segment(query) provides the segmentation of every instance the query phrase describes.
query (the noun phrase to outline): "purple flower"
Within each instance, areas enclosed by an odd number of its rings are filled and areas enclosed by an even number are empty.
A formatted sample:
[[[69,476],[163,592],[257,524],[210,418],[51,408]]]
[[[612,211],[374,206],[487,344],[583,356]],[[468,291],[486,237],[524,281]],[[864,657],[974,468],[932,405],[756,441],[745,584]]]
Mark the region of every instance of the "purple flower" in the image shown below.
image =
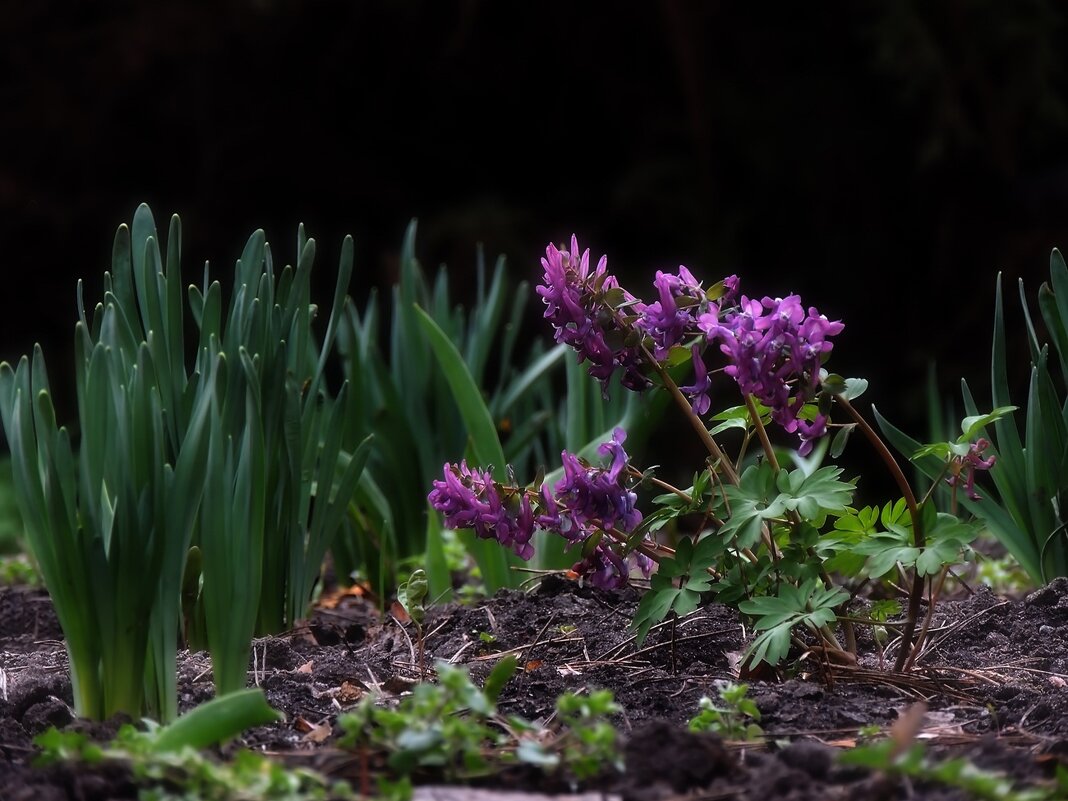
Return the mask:
[[[986,438],[980,438],[970,445],[967,454],[962,457],[954,457],[951,465],[952,475],[945,480],[951,486],[957,486],[959,482],[959,477],[962,472],[966,472],[965,491],[969,498],[974,501],[982,500],[974,487],[976,470],[988,470],[993,467],[997,459],[993,454],[985,459],[980,455],[989,447],[990,443]]]
[[[828,338],[841,332],[844,326],[840,321],[831,322],[813,307],[806,312],[797,295],[774,299],[766,297],[759,301],[742,295],[737,311],[730,311],[720,320],[704,314],[697,324],[710,340],[717,340],[729,363],[723,371],[734,378],[743,394],[751,395],[771,409],[772,418],[788,432],[801,434],[803,455],[810,451],[813,441],[825,433],[827,420],[821,415],[809,423],[798,417],[803,406],[815,396],[819,381],[820,366],[833,347]]]
[[[706,414],[710,407],[710,399],[709,394],[711,387],[711,380],[701,354],[699,346],[695,344],[691,351],[691,359],[694,370],[694,380],[693,384],[679,388],[690,400],[693,412],[699,416]]]
[[[599,530],[618,529],[627,533],[641,522],[642,516],[636,505],[636,494],[625,485],[623,472],[628,456],[621,446],[627,435],[622,429],[616,428],[612,440],[601,445],[598,451],[602,456],[612,456],[612,464],[608,469],[584,465],[577,456],[566,451],[561,453],[564,475],[554,488],[557,503],[569,511],[579,530],[566,533],[567,538],[574,540]]]
[[[550,530],[564,537],[572,545],[586,543],[589,538],[607,531],[631,532],[641,521],[642,516],[636,505],[636,494],[626,485],[628,456],[623,446],[627,433],[617,427],[611,440],[602,444],[597,452],[610,462],[603,467],[589,465],[567,451],[562,452],[564,475],[552,491],[546,483],[537,494],[514,486],[504,487],[493,481],[492,471],[470,470],[465,462],[444,465],[443,479],[434,481],[428,498],[433,507],[444,515],[446,526],[454,529],[471,528],[480,538],[495,539],[524,559],[530,559],[535,551],[529,541],[536,529]],[[615,548],[623,547],[613,541],[607,544],[599,542],[574,569],[582,575],[588,575],[598,587],[622,586],[628,574],[623,557]],[[652,565],[645,556],[638,559],[638,566],[647,576]]]
[[[824,436],[827,430],[827,417],[822,414],[818,414],[812,421],[808,421],[798,418],[796,421],[796,428],[801,440],[801,445],[798,450],[798,454],[803,457],[808,455],[811,451],[815,442]]]
[[[725,293],[721,300],[725,303],[732,301],[737,295],[739,290],[740,280],[737,275],[732,275],[723,279],[725,289]]]
[[[623,371],[622,386],[639,391],[651,384],[640,369],[642,365],[640,347],[625,344],[626,332],[618,329],[618,313],[608,301],[609,292],[622,293],[622,302],[632,302],[635,298],[619,288],[618,281],[607,270],[607,257],[602,255],[594,271],[590,271],[588,249],[579,254],[577,238],[572,235],[570,251],[561,250],[550,243],[541,262],[544,272],[543,283],[536,288],[546,307],[544,316],[553,325],[555,341],[569,345],[576,350],[580,362],[589,361],[589,374],[605,384],[618,369]]]
[[[598,543],[590,553],[572,567],[573,572],[588,579],[593,585],[602,589],[618,589],[626,586],[628,582],[629,572],[626,562],[621,556],[602,543]]]
[[[650,336],[654,344],[653,356],[658,360],[665,359],[673,346],[680,344],[689,333],[693,332],[697,321],[697,311],[705,297],[704,292],[694,277],[685,266],[680,265],[678,275],[657,271],[654,283],[659,300],[651,304],[638,304],[639,317],[635,325]],[[681,309],[676,300],[683,297],[691,300]]]
[[[445,463],[442,480],[435,480],[428,498],[432,506],[444,515],[445,525],[452,529],[472,528],[479,538],[495,539],[502,545],[510,548],[523,559],[531,559],[535,548],[529,543],[535,528],[535,521],[530,501],[523,491],[513,491],[503,498],[489,471],[471,471],[464,460],[458,466]]]

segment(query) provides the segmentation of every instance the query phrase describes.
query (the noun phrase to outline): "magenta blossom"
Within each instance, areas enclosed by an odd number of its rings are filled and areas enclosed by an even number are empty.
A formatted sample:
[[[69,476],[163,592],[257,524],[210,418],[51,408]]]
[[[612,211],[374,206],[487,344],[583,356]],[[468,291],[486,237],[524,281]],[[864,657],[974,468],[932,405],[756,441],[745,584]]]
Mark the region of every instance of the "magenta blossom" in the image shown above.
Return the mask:
[[[969,498],[975,502],[982,499],[975,489],[975,473],[981,470],[986,471],[993,467],[996,461],[996,457],[992,455],[984,459],[981,455],[991,444],[986,438],[980,438],[970,445],[967,454],[962,457],[954,457],[951,463],[952,475],[945,480],[951,486],[957,486],[962,472],[966,474],[964,490]]]
[[[738,310],[726,313],[721,321],[704,314],[697,323],[709,340],[717,341],[730,362],[723,371],[734,378],[743,394],[752,396],[771,409],[771,417],[789,433],[799,433],[802,440],[801,455],[805,455],[812,449],[812,442],[826,433],[826,418],[821,415],[809,422],[800,417],[801,410],[815,395],[819,385],[821,364],[834,346],[828,339],[845,328],[840,321],[831,322],[813,307],[806,312],[797,295],[773,299],[766,297],[759,301],[742,295]]]
[[[608,469],[584,465],[576,455],[563,451],[561,456],[565,476],[554,486],[557,503],[567,509],[580,530],[570,532],[567,538],[571,540],[584,539],[595,531],[617,529],[624,532],[630,531],[641,522],[642,516],[636,505],[637,495],[626,486],[624,470],[628,457],[621,445],[627,436],[622,429],[616,428],[612,440],[601,445],[598,451],[602,456],[612,456],[612,463]]]
[[[570,251],[564,251],[551,244],[546,248],[546,255],[541,261],[544,272],[543,283],[535,289],[547,307],[544,316],[553,325],[555,341],[567,344],[576,349],[580,362],[589,361],[589,373],[604,385],[618,369],[623,371],[621,382],[624,387],[635,390],[643,389],[651,383],[641,371],[641,352],[637,346],[620,343],[616,323],[617,312],[607,301],[607,293],[613,290],[623,293],[622,302],[633,302],[634,298],[619,288],[617,279],[607,272],[607,256],[602,256],[591,273],[588,249],[579,254],[577,238],[572,235]]]
[[[530,559],[535,551],[530,541],[535,529],[535,521],[530,501],[524,492],[514,488],[503,498],[501,488],[493,480],[491,471],[470,470],[464,460],[458,465],[445,464],[443,479],[434,481],[428,499],[434,508],[443,513],[446,527],[453,529],[471,528],[479,538],[498,540],[501,545],[511,548],[520,558]]]
[[[635,325],[649,335],[653,343],[653,356],[658,360],[665,359],[673,346],[678,345],[696,329],[696,314],[706,297],[699,283],[685,266],[680,265],[677,276],[657,270],[654,285],[660,299],[652,304],[638,304],[639,317]],[[678,303],[678,299],[688,299],[681,308]]]
[[[691,385],[679,387],[680,391],[689,398],[693,412],[699,416],[706,414],[710,408],[711,402],[709,394],[711,387],[711,380],[704,362],[698,345],[694,345],[691,350],[691,359],[694,370],[694,381]]]
[[[564,475],[551,490],[547,483],[536,492],[514,487],[504,487],[493,481],[491,472],[471,471],[465,462],[445,465],[443,479],[435,481],[428,499],[433,507],[444,514],[446,527],[456,529],[471,528],[479,537],[495,539],[524,559],[530,559],[534,552],[530,539],[536,529],[551,531],[565,538],[570,547],[585,544],[590,537],[608,532],[630,533],[641,521],[642,516],[636,505],[637,496],[628,484],[628,456],[623,447],[627,434],[617,427],[611,440],[599,446],[598,453],[609,461],[607,466],[591,466],[567,451],[561,453]],[[600,587],[623,586],[629,574],[621,544],[609,537],[595,546],[573,569]],[[650,573],[652,562],[646,557],[638,554],[635,564],[646,576]]]

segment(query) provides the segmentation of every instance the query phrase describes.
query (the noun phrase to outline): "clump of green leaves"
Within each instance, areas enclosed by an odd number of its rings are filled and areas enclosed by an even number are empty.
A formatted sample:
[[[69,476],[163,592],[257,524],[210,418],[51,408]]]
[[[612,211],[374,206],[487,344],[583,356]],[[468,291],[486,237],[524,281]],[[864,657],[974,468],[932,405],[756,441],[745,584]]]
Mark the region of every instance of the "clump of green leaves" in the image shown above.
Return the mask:
[[[41,582],[39,571],[26,554],[14,554],[16,555],[0,556],[0,585],[12,585],[35,586]]]
[[[718,687],[719,705],[706,696],[699,700],[700,712],[688,723],[690,731],[713,732],[728,740],[745,741],[758,740],[763,734],[763,729],[758,725],[761,715],[754,701],[747,697],[748,685],[743,683],[721,682]]]
[[[250,690],[218,698],[203,705],[168,725],[160,727],[149,722],[147,730],[140,730],[129,724],[122,726],[114,740],[107,744],[94,743],[84,733],[59,731],[54,727],[34,739],[40,751],[35,764],[45,765],[63,761],[75,761],[91,765],[113,762],[127,766],[145,801],[330,801],[355,797],[348,785],[332,782],[311,770],[289,768],[262,755],[240,750],[230,762],[220,762],[205,755],[202,748],[226,741],[252,726],[272,722],[280,716],[267,705],[260,690]]]
[[[928,757],[924,743],[917,742],[903,749],[895,739],[886,739],[871,744],[861,745],[840,754],[839,760],[841,764],[864,767],[899,777],[934,783],[964,791],[969,797],[983,801],[1054,801],[1068,797],[1068,770],[1059,765],[1052,787],[1018,788],[1012,780],[1002,774],[980,769],[964,757],[935,761]]]
[[[510,764],[524,762],[549,770],[565,770],[579,780],[589,778],[604,770],[622,767],[614,727],[605,718],[619,710],[608,691],[563,695],[557,701],[557,724],[553,729],[515,716],[503,716],[497,711],[496,702],[501,690],[517,669],[516,657],[510,655],[497,664],[480,690],[471,680],[465,669],[439,661],[435,667],[438,683],[420,683],[393,708],[384,706],[368,695],[354,710],[339,717],[339,725],[345,732],[337,743],[364,754],[371,752],[382,755],[390,773],[388,780],[395,788],[397,782],[422,774],[439,775],[454,781],[485,775]]]
[[[579,779],[591,778],[610,769],[622,772],[623,764],[619,749],[615,727],[604,718],[620,711],[620,707],[615,702],[610,690],[596,690],[586,693],[565,693],[557,699],[556,707],[558,718],[565,727],[564,733],[557,742],[562,760]]]
[[[176,635],[184,602],[187,634],[211,650],[216,688],[222,693],[244,687],[252,634],[279,631],[304,614],[326,551],[347,510],[367,454],[366,440],[344,453],[340,449],[347,389],[343,384],[336,399],[326,390],[324,372],[352,268],[352,239],[343,244],[333,302],[321,347],[313,334],[310,274],[317,247],[299,230],[297,264],[277,271],[263,231],[253,233],[236,264],[233,294],[225,312],[221,286],[205,272],[202,286],[187,287],[181,279],[181,221],[173,215],[165,243],[158,235],[151,211],[143,203],[115,236],[102,301],[87,310],[79,282],[75,348],[78,419],[75,435],[56,420],[43,354],[38,346],[15,366],[0,363],[0,415],[12,452],[12,478],[28,544],[56,607],[70,658],[76,710],[83,716],[101,719],[117,712],[168,720],[176,717]],[[199,335],[194,358],[186,361],[186,289],[189,316]]]

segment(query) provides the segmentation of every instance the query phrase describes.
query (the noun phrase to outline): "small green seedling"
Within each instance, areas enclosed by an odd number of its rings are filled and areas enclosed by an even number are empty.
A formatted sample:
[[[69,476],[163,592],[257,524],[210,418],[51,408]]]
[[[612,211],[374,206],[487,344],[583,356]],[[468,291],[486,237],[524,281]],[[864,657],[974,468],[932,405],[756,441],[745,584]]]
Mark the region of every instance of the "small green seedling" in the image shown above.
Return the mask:
[[[700,713],[689,721],[689,730],[697,732],[714,732],[727,740],[742,741],[752,741],[763,737],[763,729],[755,722],[760,720],[761,715],[754,701],[747,697],[748,685],[723,682],[717,687],[721,705],[717,706],[709,697],[702,697],[699,702]]]
[[[420,677],[425,676],[424,649],[424,638],[423,625],[425,621],[425,604],[428,592],[428,582],[426,572],[421,569],[415,569],[407,580],[401,583],[397,591],[397,601],[403,608],[416,628],[417,633],[418,651],[417,663]]]
[[[579,781],[598,775],[607,769],[622,770],[622,759],[617,745],[615,728],[604,718],[619,711],[610,691],[562,695],[557,701],[557,724],[551,728],[513,716],[502,716],[497,710],[498,695],[517,670],[517,657],[510,655],[499,662],[486,679],[483,690],[475,686],[464,668],[439,661],[435,667],[439,683],[421,683],[393,709],[381,706],[369,695],[351,712],[340,717],[339,726],[345,731],[337,744],[361,754],[361,788],[370,788],[369,753],[383,753],[390,774],[378,779],[380,792],[388,785],[393,799],[413,776],[438,774],[455,781],[487,775],[518,762],[541,768],[547,772],[562,770]]]
[[[356,797],[348,785],[331,781],[311,770],[289,768],[262,755],[246,751],[238,752],[230,763],[220,763],[205,755],[200,749],[229,740],[248,728],[278,720],[279,714],[268,706],[260,690],[247,690],[218,698],[203,705],[166,726],[159,726],[149,722],[147,730],[142,731],[129,724],[122,726],[113,742],[104,745],[93,742],[85,733],[60,731],[52,728],[34,739],[41,752],[34,764],[41,766],[66,761],[94,764],[113,762],[128,766],[140,791],[140,798],[153,801],[233,801],[333,801]]]
[[[578,779],[588,779],[601,773],[609,767],[622,772],[623,766],[617,742],[615,727],[604,718],[620,711],[619,705],[614,702],[613,694],[607,690],[597,690],[585,694],[565,693],[557,699],[556,707],[559,720],[566,726],[566,732],[559,742],[562,758]]]
[[[1003,774],[980,769],[966,758],[955,758],[937,762],[930,759],[922,742],[914,742],[902,750],[901,744],[891,737],[868,745],[861,745],[839,755],[839,762],[846,765],[864,767],[893,776],[934,783],[964,791],[969,797],[986,801],[1054,801],[1068,797],[1068,771],[1062,765],[1058,767],[1051,787],[1018,788],[1012,780]]]

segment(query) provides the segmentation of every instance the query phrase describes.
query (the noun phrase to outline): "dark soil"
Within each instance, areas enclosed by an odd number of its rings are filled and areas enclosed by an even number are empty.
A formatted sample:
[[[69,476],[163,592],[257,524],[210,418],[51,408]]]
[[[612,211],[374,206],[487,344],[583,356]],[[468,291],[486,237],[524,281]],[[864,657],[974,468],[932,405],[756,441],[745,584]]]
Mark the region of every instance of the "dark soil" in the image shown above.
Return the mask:
[[[504,652],[517,648],[522,668],[502,692],[500,710],[533,720],[549,716],[560,692],[588,688],[611,688],[623,710],[616,721],[624,739],[626,772],[573,788],[559,777],[523,772],[520,785],[525,792],[603,792],[629,799],[692,797],[724,799],[965,799],[964,792],[838,766],[835,750],[855,744],[862,726],[890,727],[903,711],[922,700],[929,709],[919,736],[928,740],[933,756],[968,756],[978,767],[1007,773],[1022,786],[1044,785],[1068,755],[1068,582],[1064,578],[1019,600],[1001,600],[986,590],[938,605],[931,625],[935,644],[908,675],[896,675],[873,654],[856,667],[828,669],[814,654],[801,659],[797,675],[750,677],[750,694],[762,713],[765,743],[743,746],[685,730],[703,695],[715,697],[717,680],[735,680],[746,639],[736,613],[715,604],[677,622],[673,640],[668,625],[654,631],[638,650],[627,627],[638,593],[605,593],[550,577],[531,593],[505,592],[473,606],[450,605],[431,610],[427,625],[426,658],[463,663],[480,682]],[[249,731],[241,744],[344,778],[356,775],[356,758],[332,746],[333,735],[325,736],[339,713],[372,691],[394,696],[403,693],[418,673],[410,637],[391,617],[381,618],[367,601],[350,595],[331,609],[320,609],[306,628],[257,642],[249,676],[286,717],[285,722]],[[32,737],[49,727],[86,726],[74,720],[61,635],[46,594],[29,588],[0,588],[0,796],[17,801],[133,799],[138,793],[122,767],[34,769]],[[180,655],[180,704],[185,710],[212,696],[209,662],[203,654]],[[467,791],[423,788],[423,798],[462,798]],[[107,739],[117,721],[88,728]],[[505,790],[483,791],[478,798],[503,797]],[[515,776],[501,776],[500,782],[516,790]]]

